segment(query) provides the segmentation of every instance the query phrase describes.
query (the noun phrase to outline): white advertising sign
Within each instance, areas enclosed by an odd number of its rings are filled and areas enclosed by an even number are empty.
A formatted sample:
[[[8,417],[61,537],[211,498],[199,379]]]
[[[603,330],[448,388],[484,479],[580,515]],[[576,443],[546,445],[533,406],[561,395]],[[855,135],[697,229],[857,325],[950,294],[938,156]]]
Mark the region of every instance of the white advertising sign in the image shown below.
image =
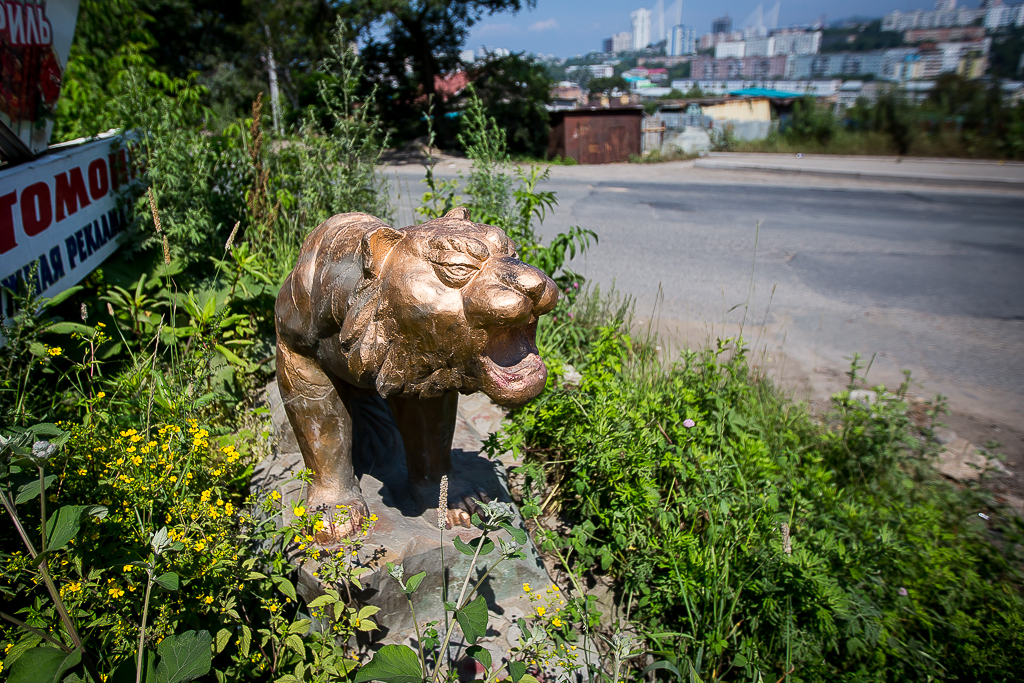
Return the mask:
[[[125,149],[120,148],[120,138],[109,138],[91,143],[52,149],[50,153],[36,160],[0,171],[0,286],[15,292],[22,291],[29,279],[34,278],[36,292],[51,297],[80,281],[118,248],[119,236],[127,227],[126,218],[116,204],[117,190],[129,182],[132,171]]]

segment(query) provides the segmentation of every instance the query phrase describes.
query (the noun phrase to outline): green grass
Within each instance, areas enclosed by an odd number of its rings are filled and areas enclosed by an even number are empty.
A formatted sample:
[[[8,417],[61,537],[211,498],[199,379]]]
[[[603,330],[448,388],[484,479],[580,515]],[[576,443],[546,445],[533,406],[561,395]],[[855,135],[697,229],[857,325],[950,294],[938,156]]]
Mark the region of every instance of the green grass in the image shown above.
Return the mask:
[[[488,445],[494,453],[511,449],[525,459],[524,513],[560,516],[565,533],[546,532],[546,546],[560,548],[572,570],[582,574],[613,576],[619,601],[651,648],[682,676],[691,669],[704,680],[883,681],[892,680],[1015,681],[1024,662],[1024,601],[1021,596],[1021,522],[979,488],[958,489],[936,475],[930,463],[937,446],[908,419],[901,386],[892,393],[879,391],[874,405],[851,400],[847,391],[835,396],[830,414],[815,417],[750,368],[742,342],[724,339],[714,348],[685,352],[668,367],[657,360],[650,344],[623,333],[621,310],[595,325],[593,311],[580,310],[574,335],[547,322],[541,336],[553,373],[543,396],[514,413],[503,435]],[[572,362],[583,374],[578,387],[560,388],[561,362]],[[853,367],[850,386],[860,386]]]
[[[732,142],[727,151],[753,153],[820,154],[894,156],[899,152],[888,135],[878,132],[837,130],[827,142],[823,143],[813,139],[799,140],[783,135],[774,134],[763,140]],[[973,139],[949,132],[935,135],[923,134],[915,136],[906,156],[920,157],[1000,159],[1006,156],[992,139],[982,138]]]

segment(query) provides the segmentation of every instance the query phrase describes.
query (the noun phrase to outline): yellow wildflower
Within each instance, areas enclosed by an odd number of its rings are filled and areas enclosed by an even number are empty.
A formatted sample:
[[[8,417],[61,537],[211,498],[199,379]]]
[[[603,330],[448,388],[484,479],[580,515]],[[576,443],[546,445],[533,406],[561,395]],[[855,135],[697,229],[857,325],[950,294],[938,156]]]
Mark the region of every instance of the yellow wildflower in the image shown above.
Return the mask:
[[[101,399],[105,398],[106,395],[105,392],[101,391],[97,393],[96,397],[97,399]]]
[[[306,511],[304,506],[300,505],[293,508],[293,512],[296,517],[303,517]]]
[[[527,593],[531,592],[531,588],[529,583],[524,583],[522,586],[523,591]]]
[[[58,356],[62,354],[62,348],[58,346],[59,347],[53,347],[48,349],[48,354],[54,357]]]
[[[538,616],[542,617],[544,616],[546,612],[546,608],[542,606],[538,606],[536,609]]]
[[[124,591],[120,589],[115,586],[108,590],[109,595],[114,598],[119,598],[124,595]]]
[[[212,604],[214,600],[215,599],[211,596],[205,596],[207,597],[203,601],[207,604]]]

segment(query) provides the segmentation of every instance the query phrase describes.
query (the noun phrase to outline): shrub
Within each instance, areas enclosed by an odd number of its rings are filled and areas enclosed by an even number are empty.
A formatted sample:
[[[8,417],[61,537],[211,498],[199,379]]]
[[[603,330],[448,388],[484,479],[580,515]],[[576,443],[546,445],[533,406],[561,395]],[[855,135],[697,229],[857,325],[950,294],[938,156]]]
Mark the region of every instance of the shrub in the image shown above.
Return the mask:
[[[715,680],[792,678],[796,680],[1012,680],[1021,666],[1019,625],[1024,618],[1019,551],[1021,524],[978,490],[957,491],[930,470],[931,445],[916,436],[899,388],[893,395],[879,387],[872,403],[853,400],[847,391],[834,397],[833,412],[820,421],[782,396],[749,366],[741,343],[723,339],[714,349],[684,352],[674,364],[662,369],[647,345],[631,339],[615,321],[591,331],[583,346],[548,350],[556,356],[545,394],[517,412],[503,434],[487,444],[492,454],[511,450],[525,460],[524,513],[538,515],[560,514],[561,532],[540,530],[549,550],[560,548],[571,570],[615,577],[619,601],[628,608],[649,649],[668,659],[664,670]],[[558,357],[575,362],[583,374],[576,386],[563,386]]]
[[[792,139],[801,141],[808,140],[813,140],[823,145],[829,142],[835,133],[836,129],[836,123],[831,111],[827,108],[819,107],[815,98],[811,96],[805,96],[794,101],[792,120],[786,132]]]

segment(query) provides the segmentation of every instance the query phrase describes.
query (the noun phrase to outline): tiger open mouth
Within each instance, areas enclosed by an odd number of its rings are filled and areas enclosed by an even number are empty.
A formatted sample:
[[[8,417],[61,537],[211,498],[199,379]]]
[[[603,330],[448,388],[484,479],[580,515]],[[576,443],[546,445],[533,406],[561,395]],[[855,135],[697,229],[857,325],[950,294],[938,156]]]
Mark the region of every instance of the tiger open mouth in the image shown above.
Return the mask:
[[[539,355],[535,340],[537,320],[535,319],[528,324],[498,331],[492,334],[480,359],[484,370],[483,391],[499,404],[511,407],[521,405],[539,394],[543,388],[547,377],[547,369]]]

